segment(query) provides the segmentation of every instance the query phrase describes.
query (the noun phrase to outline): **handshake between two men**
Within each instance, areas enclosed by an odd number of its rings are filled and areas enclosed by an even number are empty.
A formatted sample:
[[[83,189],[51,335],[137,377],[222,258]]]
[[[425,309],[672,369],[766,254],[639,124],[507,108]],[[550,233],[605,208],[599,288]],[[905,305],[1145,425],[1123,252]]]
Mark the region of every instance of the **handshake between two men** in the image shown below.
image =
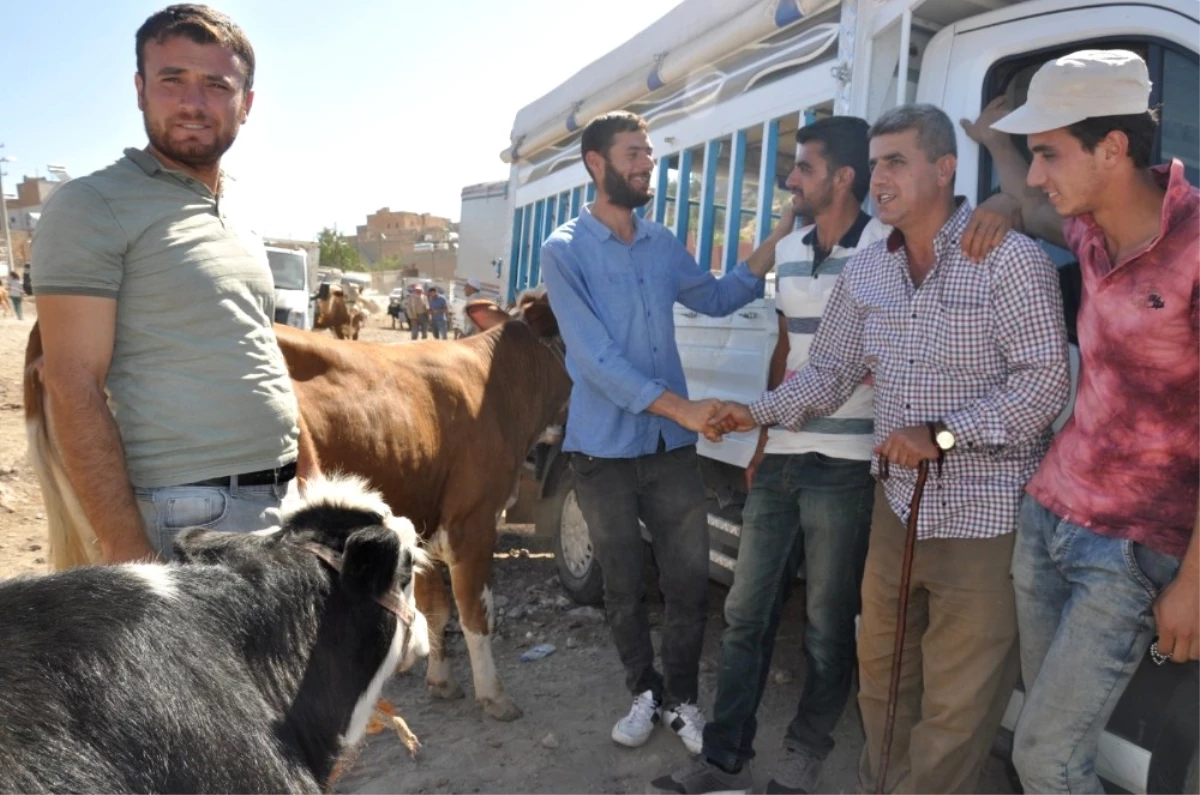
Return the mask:
[[[726,434],[753,430],[758,424],[748,406],[738,402],[713,399],[699,400],[680,400],[670,416],[683,427],[702,435],[711,442],[721,442]],[[938,458],[940,451],[928,425],[921,425],[895,429],[883,442],[875,447],[873,451],[895,465],[916,469],[922,460],[933,460]]]

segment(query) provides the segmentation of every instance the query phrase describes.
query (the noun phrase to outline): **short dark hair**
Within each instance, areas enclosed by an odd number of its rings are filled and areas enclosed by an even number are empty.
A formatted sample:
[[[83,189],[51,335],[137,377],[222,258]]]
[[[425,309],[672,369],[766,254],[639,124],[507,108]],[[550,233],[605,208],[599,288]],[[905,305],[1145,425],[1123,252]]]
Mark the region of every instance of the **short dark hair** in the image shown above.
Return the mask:
[[[869,132],[869,138],[890,134],[900,133],[912,129],[917,130],[917,143],[929,162],[934,162],[946,155],[957,155],[954,125],[945,112],[933,105],[925,103],[915,103],[894,107],[883,113],[872,126]]]
[[[593,119],[586,125],[581,138],[581,157],[587,170],[586,155],[593,151],[598,152],[607,160],[609,151],[617,134],[624,132],[645,132],[649,129],[646,121],[637,114],[626,111],[611,111]]]
[[[252,91],[255,68],[255,57],[253,49],[247,36],[228,16],[205,5],[185,3],[168,6],[147,19],[136,33],[135,39],[137,71],[145,80],[144,52],[146,44],[152,41],[158,45],[175,36],[182,36],[198,44],[217,44],[230,50],[246,65],[245,91]]]
[[[1139,114],[1091,117],[1066,127],[1067,132],[1080,141],[1085,151],[1091,153],[1100,142],[1112,131],[1119,131],[1125,134],[1128,140],[1128,153],[1136,168],[1142,169],[1150,167],[1154,143],[1159,121],[1157,109],[1151,109]]]
[[[861,118],[850,116],[830,116],[799,128],[796,135],[797,144],[804,145],[813,141],[823,144],[823,153],[831,168],[831,172],[843,167],[851,167],[855,173],[851,191],[860,204],[868,194],[870,182],[868,124]]]

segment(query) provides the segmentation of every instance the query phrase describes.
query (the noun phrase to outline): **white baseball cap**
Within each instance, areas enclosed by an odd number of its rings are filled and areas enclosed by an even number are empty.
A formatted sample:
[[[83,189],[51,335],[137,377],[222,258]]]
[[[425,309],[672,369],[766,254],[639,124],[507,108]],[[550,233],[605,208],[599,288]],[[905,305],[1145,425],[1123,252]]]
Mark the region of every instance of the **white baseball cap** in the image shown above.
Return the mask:
[[[467,279],[466,286],[471,287],[477,291],[481,291],[481,285],[479,281],[474,278]]]
[[[1045,63],[1035,74],[1030,83],[1026,103],[990,126],[1002,132],[1028,135],[1065,127],[1088,118],[1140,114],[1148,111],[1151,84],[1146,63],[1135,53],[1125,50],[1082,50]]]

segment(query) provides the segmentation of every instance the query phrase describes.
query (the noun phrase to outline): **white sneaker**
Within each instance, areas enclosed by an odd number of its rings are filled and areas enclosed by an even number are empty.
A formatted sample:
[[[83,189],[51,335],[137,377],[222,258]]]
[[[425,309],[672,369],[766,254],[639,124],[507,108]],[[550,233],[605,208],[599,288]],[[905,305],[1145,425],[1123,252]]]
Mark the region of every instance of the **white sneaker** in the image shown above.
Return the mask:
[[[673,708],[663,710],[663,718],[665,723],[679,736],[690,753],[697,754],[701,752],[703,744],[703,731],[706,722],[702,712],[696,704],[684,703]]]
[[[652,691],[648,690],[635,696],[629,713],[614,725],[611,736],[614,742],[629,747],[638,747],[645,743],[661,718],[658,704],[655,700]]]

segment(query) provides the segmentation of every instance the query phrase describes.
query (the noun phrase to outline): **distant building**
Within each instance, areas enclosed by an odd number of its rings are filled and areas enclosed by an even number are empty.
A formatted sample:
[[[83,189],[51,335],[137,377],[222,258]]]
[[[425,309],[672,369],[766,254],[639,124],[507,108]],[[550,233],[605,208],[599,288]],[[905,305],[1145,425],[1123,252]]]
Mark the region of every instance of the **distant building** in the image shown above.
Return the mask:
[[[458,234],[456,225],[450,219],[423,213],[393,211],[385,207],[368,216],[366,224],[357,226],[355,245],[361,257],[367,262],[373,264],[385,258],[398,258],[405,268],[415,268],[424,276],[437,279],[452,278],[457,261]]]

